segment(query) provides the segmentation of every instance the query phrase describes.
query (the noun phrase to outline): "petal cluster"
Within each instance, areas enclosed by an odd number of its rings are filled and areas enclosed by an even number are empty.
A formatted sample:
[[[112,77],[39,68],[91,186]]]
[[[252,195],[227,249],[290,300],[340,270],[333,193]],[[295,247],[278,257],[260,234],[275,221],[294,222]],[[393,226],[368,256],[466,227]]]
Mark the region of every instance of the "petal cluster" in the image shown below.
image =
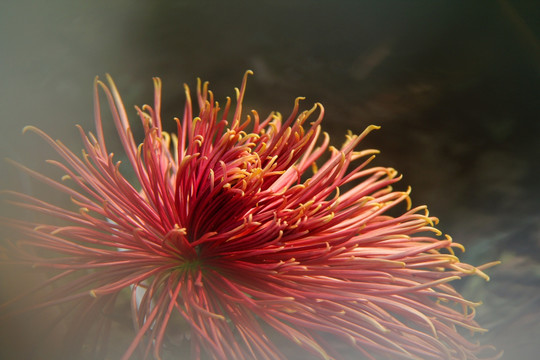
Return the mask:
[[[474,309],[478,304],[463,298],[448,282],[473,274],[486,277],[481,268],[460,262],[453,250],[463,248],[435,228],[437,219],[429,215],[426,206],[412,207],[408,191],[395,191],[391,186],[401,179],[394,169],[369,165],[377,150],[357,150],[359,143],[376,126],[370,126],[360,135],[348,134],[341,148],[330,146],[329,136],[320,130],[324,112],[322,104],[301,112],[298,98],[288,119],[275,112],[263,119],[255,111],[243,116],[242,106],[248,71],[234,101],[228,98],[222,109],[205,83],[198,82],[195,102],[200,110],[195,117],[190,92],[186,85],[186,107],[175,132],[165,132],[161,119],[161,81],[154,78],[155,94],[154,105],[135,108],[144,128],[144,140],[137,145],[124,105],[110,76],[107,85],[96,79],[94,90],[96,133],[86,133],[80,128],[84,149],[81,157],[35,127],[26,128],[42,136],[59,154],[63,161],[48,161],[66,174],[59,182],[17,164],[20,168],[71,198],[77,209],[66,209],[24,194],[12,193],[17,205],[61,219],[61,225],[10,220],[8,225],[17,228],[20,238],[13,246],[17,262],[54,272],[46,283],[28,292],[40,294],[41,302],[26,308],[32,310],[67,303],[75,310],[70,325],[81,346],[92,333],[106,334],[112,323],[108,315],[128,292],[131,299],[131,316],[136,331],[122,358],[184,357],[223,359],[277,359],[289,357],[288,348],[307,353],[306,358],[478,359],[485,348],[466,339],[467,332],[485,331],[474,322]],[[104,94],[130,167],[126,170],[108,151],[102,125],[100,91]],[[93,348],[94,352],[105,352],[106,335]],[[20,298],[1,306],[7,309]]]

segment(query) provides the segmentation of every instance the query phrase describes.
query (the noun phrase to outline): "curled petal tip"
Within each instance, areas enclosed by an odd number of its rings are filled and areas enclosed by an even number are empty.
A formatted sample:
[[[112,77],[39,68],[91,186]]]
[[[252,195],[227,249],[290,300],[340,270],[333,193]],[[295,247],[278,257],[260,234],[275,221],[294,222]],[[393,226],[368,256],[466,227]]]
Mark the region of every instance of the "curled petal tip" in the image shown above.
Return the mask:
[[[29,131],[36,132],[37,128],[36,127],[31,125],[28,125],[24,127],[23,126],[22,133],[25,134]]]

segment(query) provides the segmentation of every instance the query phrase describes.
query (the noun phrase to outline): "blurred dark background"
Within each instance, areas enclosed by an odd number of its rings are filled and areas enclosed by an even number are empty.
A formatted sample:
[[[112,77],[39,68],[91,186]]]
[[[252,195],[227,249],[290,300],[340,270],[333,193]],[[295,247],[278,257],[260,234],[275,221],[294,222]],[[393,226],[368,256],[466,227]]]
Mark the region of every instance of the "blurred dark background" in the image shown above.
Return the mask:
[[[247,68],[256,73],[249,81],[245,107],[257,109],[262,116],[275,109],[287,115],[296,96],[306,96],[305,107],[321,101],[327,110],[323,129],[331,133],[333,144],[340,145],[348,128],[357,134],[370,124],[382,125],[382,129],[369,135],[363,146],[382,150],[375,163],[394,167],[405,175],[400,187],[412,186],[414,204],[429,204],[430,212],[441,219],[440,228],[468,248],[463,259],[477,265],[502,258],[503,264],[489,271],[493,281],[471,279],[457,284],[469,298],[485,302],[479,311],[479,322],[492,330],[484,338],[506,352],[505,359],[536,359],[540,350],[540,198],[539,175],[540,137],[540,3],[536,1],[307,1],[109,1],[4,1],[0,6],[0,154],[48,174],[56,174],[43,160],[56,156],[35,134],[21,135],[23,126],[34,124],[75,150],[82,148],[75,124],[93,130],[92,83],[96,75],[112,74],[128,108],[153,101],[151,76],[160,76],[164,83],[164,119],[181,114],[184,100],[182,82],[194,86],[197,76],[209,81],[218,101],[233,94]],[[0,163],[1,188],[43,194],[43,188],[4,162]],[[21,280],[10,273],[2,275],[2,299]],[[27,329],[14,327],[10,331],[14,339],[23,337]],[[1,213],[8,216],[15,210],[3,203]],[[112,122],[105,125],[112,132]]]

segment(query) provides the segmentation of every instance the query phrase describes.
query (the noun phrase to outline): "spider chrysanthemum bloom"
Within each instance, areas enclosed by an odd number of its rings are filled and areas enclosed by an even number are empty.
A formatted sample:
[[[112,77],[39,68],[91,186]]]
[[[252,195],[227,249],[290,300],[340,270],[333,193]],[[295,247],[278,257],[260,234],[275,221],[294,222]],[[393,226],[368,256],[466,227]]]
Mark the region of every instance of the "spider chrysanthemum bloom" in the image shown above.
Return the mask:
[[[177,133],[163,132],[160,114],[161,82],[155,78],[155,105],[136,108],[144,128],[144,141],[137,146],[119,93],[109,77],[109,86],[95,80],[95,135],[81,132],[84,148],[82,158],[34,127],[28,128],[42,136],[62,156],[63,162],[50,161],[66,173],[60,182],[23,168],[33,176],[71,197],[79,211],[68,210],[23,194],[13,194],[21,206],[59,218],[69,224],[53,225],[20,221],[9,223],[24,235],[13,247],[19,253],[15,261],[55,272],[48,282],[31,291],[41,294],[41,302],[28,308],[36,309],[59,304],[71,304],[72,319],[68,334],[76,334],[81,345],[86,332],[106,338],[114,305],[124,293],[130,293],[135,334],[123,357],[160,358],[165,348],[177,358],[206,357],[217,359],[270,359],[287,358],[281,340],[290,339],[289,346],[306,353],[305,358],[331,359],[349,356],[353,358],[456,359],[477,359],[484,348],[467,340],[461,332],[482,331],[473,319],[475,303],[463,298],[448,282],[473,273],[488,278],[479,268],[460,262],[452,249],[463,248],[435,228],[436,218],[429,216],[425,206],[411,208],[409,192],[395,191],[390,187],[400,179],[394,169],[368,166],[376,150],[355,150],[361,141],[375,126],[368,127],[360,136],[349,134],[341,148],[330,147],[328,134],[321,135],[322,107],[319,103],[307,111],[299,112],[299,98],[286,121],[277,112],[261,120],[256,112],[242,116],[242,105],[248,72],[236,94],[236,106],[228,99],[222,110],[205,84],[197,83],[198,116],[194,116],[189,88],[183,118],[177,121]],[[105,144],[100,112],[99,88],[107,98],[120,139],[136,181],[129,182]],[[387,212],[402,202],[407,208],[400,216],[390,216]],[[98,353],[105,347],[101,341],[91,346]],[[49,293],[45,288],[56,283]]]

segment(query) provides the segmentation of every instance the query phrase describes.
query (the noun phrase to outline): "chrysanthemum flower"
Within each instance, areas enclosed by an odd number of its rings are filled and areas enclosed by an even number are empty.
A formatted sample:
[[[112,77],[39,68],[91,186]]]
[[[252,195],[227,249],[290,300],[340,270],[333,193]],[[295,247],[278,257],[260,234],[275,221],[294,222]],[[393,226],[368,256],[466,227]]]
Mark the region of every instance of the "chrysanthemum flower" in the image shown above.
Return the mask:
[[[377,126],[370,126],[359,136],[349,134],[340,149],[329,145],[329,136],[320,129],[324,111],[321,104],[300,113],[300,98],[286,121],[276,112],[262,120],[255,111],[244,117],[241,113],[248,71],[236,93],[236,106],[228,98],[222,110],[205,82],[197,85],[198,116],[194,116],[190,91],[186,85],[187,99],[182,119],[176,119],[177,132],[170,134],[163,130],[160,113],[161,81],[154,78],[155,94],[154,105],[136,109],[144,128],[144,142],[136,144],[122,100],[113,81],[95,81],[95,135],[80,130],[84,147],[82,158],[35,127],[26,128],[42,136],[60,155],[64,161],[48,161],[66,173],[60,182],[18,165],[25,171],[71,198],[78,211],[63,208],[27,195],[15,193],[17,205],[61,219],[61,226],[23,221],[10,221],[22,237],[13,246],[18,255],[11,260],[54,272],[47,282],[29,292],[42,300],[24,310],[34,310],[61,304],[72,313],[68,331],[82,345],[87,334],[97,334],[100,340],[90,347],[98,353],[103,350],[115,305],[127,293],[131,294],[131,310],[135,333],[122,358],[161,358],[164,349],[182,358],[245,359],[286,359],[286,347],[305,352],[305,358],[477,359],[484,348],[465,339],[469,332],[483,332],[473,319],[475,303],[465,299],[448,283],[472,273],[487,278],[481,269],[459,261],[453,250],[463,248],[435,228],[437,219],[429,215],[425,206],[411,208],[409,191],[394,191],[391,186],[400,180],[395,169],[369,166],[377,150],[355,150],[363,138]],[[102,126],[99,90],[104,92],[132,172],[127,175],[107,149]],[[406,210],[396,217],[388,213],[399,204]],[[20,297],[2,307],[9,309]],[[174,347],[185,343],[188,349]],[[136,181],[126,180],[132,174]]]

